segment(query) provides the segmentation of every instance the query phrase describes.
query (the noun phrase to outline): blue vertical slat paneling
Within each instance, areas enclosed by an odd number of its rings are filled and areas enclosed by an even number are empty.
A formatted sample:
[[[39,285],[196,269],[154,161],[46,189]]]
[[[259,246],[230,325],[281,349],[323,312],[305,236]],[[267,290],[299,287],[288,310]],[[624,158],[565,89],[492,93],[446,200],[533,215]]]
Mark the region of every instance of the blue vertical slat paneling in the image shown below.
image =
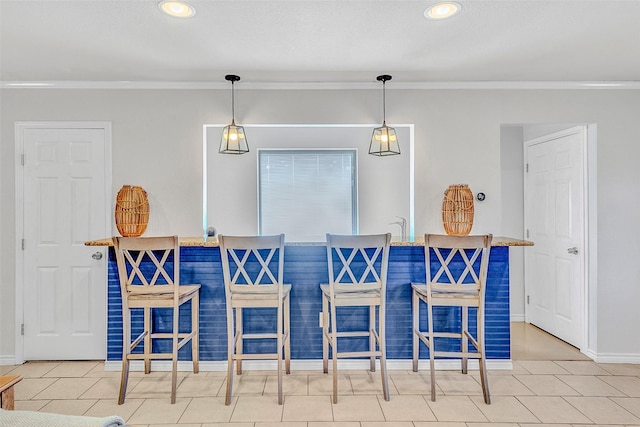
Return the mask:
[[[286,246],[284,281],[293,285],[291,296],[291,339],[293,359],[320,359],[322,355],[321,330],[318,325],[318,314],[321,310],[321,296],[318,284],[328,281],[326,248],[320,245]],[[181,247],[181,283],[186,284],[201,283],[200,304],[200,358],[204,361],[226,360],[226,317],[224,287],[219,249],[211,247]],[[387,358],[392,359],[411,359],[411,282],[425,282],[424,249],[420,246],[391,246],[388,275],[386,321],[387,329]],[[487,284],[486,319],[486,351],[488,359],[506,359],[510,358],[508,247],[493,247],[491,251]],[[122,352],[122,329],[120,291],[113,249],[110,248],[108,274],[108,305],[107,360],[120,360]],[[248,311],[244,319],[245,331],[275,329],[274,313],[268,309],[254,309]],[[353,310],[345,309],[339,312],[341,329],[354,329],[366,324],[368,317],[367,308]],[[435,320],[440,328],[460,328],[456,309],[437,307]],[[272,342],[246,343],[247,351],[257,350],[273,352],[275,347]],[[154,324],[163,328],[171,323],[171,313],[166,311],[155,315]],[[188,304],[180,313],[181,331],[190,326],[190,308]],[[189,359],[191,351],[189,345],[180,350],[180,359]],[[346,349],[365,345],[364,339],[344,344]],[[421,358],[429,357],[425,346],[421,346]],[[422,321],[426,323],[426,310],[421,310]],[[471,319],[472,329],[475,330],[475,320]],[[443,343],[454,348],[456,343]],[[139,316],[134,320],[139,326]],[[169,342],[158,345],[170,346]]]

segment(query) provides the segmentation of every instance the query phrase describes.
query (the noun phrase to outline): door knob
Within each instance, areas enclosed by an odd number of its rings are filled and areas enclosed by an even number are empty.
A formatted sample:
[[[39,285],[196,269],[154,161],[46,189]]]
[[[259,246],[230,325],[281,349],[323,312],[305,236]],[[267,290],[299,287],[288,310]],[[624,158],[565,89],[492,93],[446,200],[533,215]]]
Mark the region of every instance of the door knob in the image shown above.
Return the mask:
[[[98,251],[99,252],[95,252],[92,256],[93,259],[98,260],[102,259],[103,255],[102,253]]]
[[[578,254],[578,248],[576,247],[572,247],[567,249],[567,252],[571,254],[576,255]]]

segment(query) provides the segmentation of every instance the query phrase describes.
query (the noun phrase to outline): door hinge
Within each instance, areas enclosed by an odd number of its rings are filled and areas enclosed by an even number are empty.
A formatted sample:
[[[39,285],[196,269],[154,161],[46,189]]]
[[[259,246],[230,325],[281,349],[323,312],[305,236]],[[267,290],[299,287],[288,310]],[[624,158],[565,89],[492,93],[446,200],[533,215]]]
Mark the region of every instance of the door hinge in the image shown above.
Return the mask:
[[[25,241],[24,237],[21,241],[21,248],[24,252],[25,248]]]
[[[24,166],[25,164],[25,154],[21,154],[21,165]]]
[[[529,229],[527,229],[526,232],[526,238],[529,238]]]
[[[530,164],[526,163],[526,171],[528,174],[529,170],[529,165]]]
[[[530,304],[530,297],[528,294],[526,298],[526,303],[529,304]]]
[[[24,324],[25,323],[21,324],[21,334],[23,337],[25,333],[24,332],[25,327],[24,329]]]

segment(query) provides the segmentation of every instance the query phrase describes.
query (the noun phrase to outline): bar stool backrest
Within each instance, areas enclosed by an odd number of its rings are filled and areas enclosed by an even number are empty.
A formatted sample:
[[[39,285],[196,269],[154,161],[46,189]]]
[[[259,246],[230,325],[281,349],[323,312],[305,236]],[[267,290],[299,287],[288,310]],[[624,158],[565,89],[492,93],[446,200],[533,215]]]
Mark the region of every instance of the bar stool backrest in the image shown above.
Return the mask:
[[[124,298],[126,293],[152,294],[157,293],[165,294],[173,292],[177,296],[179,291],[178,287],[180,283],[179,272],[179,245],[177,236],[166,236],[161,237],[121,237],[113,238],[122,293]]]
[[[283,284],[284,260],[284,234],[269,236],[227,236],[219,235],[219,239],[223,270],[224,281],[231,293],[277,293]]]
[[[492,235],[464,236],[455,236],[427,234],[425,240],[426,274],[428,292],[451,292],[474,293],[479,294],[483,293],[486,280],[491,239]]]
[[[341,292],[384,291],[386,283],[390,240],[392,236],[388,233],[376,235],[338,235],[326,234],[328,263],[329,283],[333,291],[337,293]]]

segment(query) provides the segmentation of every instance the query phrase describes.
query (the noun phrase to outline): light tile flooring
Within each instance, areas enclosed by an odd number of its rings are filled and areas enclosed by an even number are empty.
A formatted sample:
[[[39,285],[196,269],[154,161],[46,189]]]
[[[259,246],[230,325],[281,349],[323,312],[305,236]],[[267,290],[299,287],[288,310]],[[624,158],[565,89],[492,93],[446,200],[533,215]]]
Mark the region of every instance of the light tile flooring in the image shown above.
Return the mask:
[[[132,373],[126,403],[120,407],[115,402],[119,384],[119,372],[104,372],[102,362],[33,362],[18,366],[0,366],[2,374],[23,374],[24,380],[15,386],[16,409],[93,416],[121,415],[130,426],[233,427],[478,427],[488,425],[507,427],[640,425],[640,365],[596,364],[569,346],[529,325],[515,322],[512,326],[512,343],[513,371],[489,371],[492,405],[483,403],[477,370],[464,375],[456,371],[437,371],[437,401],[431,403],[429,393],[429,372],[390,371],[391,401],[384,401],[380,391],[379,374],[362,371],[341,372],[339,383],[340,392],[338,405],[331,402],[331,376],[309,371],[295,371],[284,379],[285,404],[277,405],[277,387],[274,372],[246,372],[238,380],[231,406],[224,406],[224,372],[181,373],[176,405],[169,404],[169,372]]]

